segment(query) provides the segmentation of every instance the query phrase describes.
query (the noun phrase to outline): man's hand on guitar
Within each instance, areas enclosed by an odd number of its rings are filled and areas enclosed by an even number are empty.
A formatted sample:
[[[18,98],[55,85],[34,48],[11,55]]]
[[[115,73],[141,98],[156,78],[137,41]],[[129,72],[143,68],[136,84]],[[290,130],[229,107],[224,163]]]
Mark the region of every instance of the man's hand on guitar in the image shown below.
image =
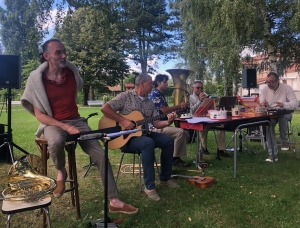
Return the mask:
[[[136,128],[136,126],[131,120],[124,118],[120,123],[124,128],[126,130],[131,130]]]

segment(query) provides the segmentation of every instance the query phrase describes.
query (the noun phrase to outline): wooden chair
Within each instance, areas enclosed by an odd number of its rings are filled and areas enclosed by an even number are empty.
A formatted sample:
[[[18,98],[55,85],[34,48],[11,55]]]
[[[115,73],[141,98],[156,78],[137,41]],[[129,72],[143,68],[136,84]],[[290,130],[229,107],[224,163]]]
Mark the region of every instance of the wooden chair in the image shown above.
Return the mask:
[[[10,228],[10,223],[11,219],[14,214],[32,210],[39,209],[43,209],[45,216],[46,214],[47,228],[51,228],[50,218],[50,214],[48,206],[51,204],[51,197],[48,195],[42,199],[37,201],[31,202],[16,201],[10,200],[4,200],[2,206],[2,212],[3,214],[7,214],[6,227]],[[43,220],[43,227],[45,227],[45,223]]]
[[[76,146],[76,142],[67,142],[65,145],[65,150],[67,151],[68,155],[69,176],[70,180],[70,188],[65,191],[66,192],[70,192],[71,194],[71,201],[73,206],[76,207],[77,217],[77,219],[81,219],[80,205],[79,200],[78,181],[77,176],[76,161],[75,152]],[[41,153],[41,156],[44,167],[45,172],[44,173],[47,177],[47,161],[49,157],[48,147],[48,143],[46,139],[42,137],[35,139],[36,144]]]

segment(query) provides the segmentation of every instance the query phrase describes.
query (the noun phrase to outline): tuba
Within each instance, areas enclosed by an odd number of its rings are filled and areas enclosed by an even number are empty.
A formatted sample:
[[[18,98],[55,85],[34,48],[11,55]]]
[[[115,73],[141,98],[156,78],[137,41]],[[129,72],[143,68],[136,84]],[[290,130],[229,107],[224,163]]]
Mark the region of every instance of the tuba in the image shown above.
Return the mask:
[[[20,200],[25,202],[29,202],[36,201],[43,198],[44,196],[53,192],[56,187],[56,181],[53,179],[43,175],[44,169],[41,158],[33,154],[28,154],[15,161],[11,167],[8,173],[7,183],[8,187],[2,192],[3,200]]]
[[[170,70],[166,70],[171,76],[173,80],[174,86],[174,105],[177,105],[181,103],[182,102],[189,103],[189,97],[188,86],[186,83],[186,79],[187,79],[189,75],[193,73],[194,72],[189,70],[183,69],[168,69]]]

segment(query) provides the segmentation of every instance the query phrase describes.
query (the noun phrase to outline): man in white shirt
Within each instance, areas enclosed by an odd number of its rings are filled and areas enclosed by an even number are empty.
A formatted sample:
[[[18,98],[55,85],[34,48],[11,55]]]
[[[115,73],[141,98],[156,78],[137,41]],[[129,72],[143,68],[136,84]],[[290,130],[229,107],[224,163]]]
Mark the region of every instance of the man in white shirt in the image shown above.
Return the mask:
[[[260,91],[260,101],[261,105],[263,105],[267,107],[276,109],[280,108],[290,110],[295,110],[299,106],[299,102],[297,99],[292,87],[286,84],[279,82],[279,78],[278,74],[274,72],[270,72],[267,76],[266,82],[267,86],[263,87]],[[281,145],[281,150],[289,150],[288,140],[286,135],[287,131],[287,127],[288,121],[292,119],[292,114],[286,114],[276,118],[271,118],[271,128],[269,133],[267,129],[266,140],[269,157],[265,160],[273,163],[272,150],[271,137],[270,133],[272,133],[272,138],[274,153],[274,161],[278,161],[278,152],[275,134],[275,127],[278,122],[279,126]]]

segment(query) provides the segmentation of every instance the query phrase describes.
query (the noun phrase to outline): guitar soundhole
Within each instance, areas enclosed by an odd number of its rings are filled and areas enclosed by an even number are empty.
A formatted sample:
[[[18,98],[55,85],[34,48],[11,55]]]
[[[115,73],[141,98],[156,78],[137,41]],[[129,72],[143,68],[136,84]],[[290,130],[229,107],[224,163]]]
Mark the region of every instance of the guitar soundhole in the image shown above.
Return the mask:
[[[123,140],[128,139],[126,138],[130,135],[123,135]]]

